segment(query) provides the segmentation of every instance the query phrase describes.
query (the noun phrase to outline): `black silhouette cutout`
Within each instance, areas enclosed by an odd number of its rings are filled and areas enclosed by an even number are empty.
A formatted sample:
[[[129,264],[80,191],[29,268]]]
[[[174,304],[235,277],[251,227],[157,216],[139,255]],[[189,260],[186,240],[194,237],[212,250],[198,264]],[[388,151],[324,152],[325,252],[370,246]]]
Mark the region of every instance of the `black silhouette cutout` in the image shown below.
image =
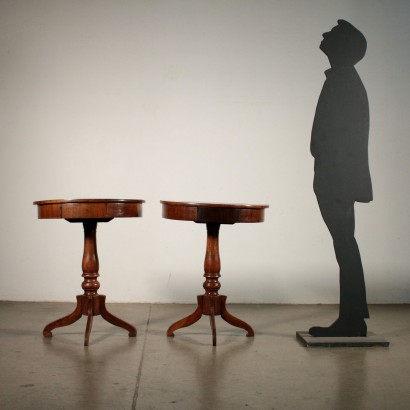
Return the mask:
[[[340,268],[340,298],[339,317],[330,327],[312,327],[308,332],[313,336],[323,337],[366,336],[367,328],[364,318],[369,318],[363,269],[359,249],[354,235],[355,225],[354,202],[370,202],[373,198],[368,158],[369,110],[367,94],[354,65],[364,57],[366,51],[367,43],[363,34],[347,21],[338,20],[338,24],[330,32],[324,33],[320,48],[328,57],[331,68],[325,72],[326,78],[316,109],[311,138],[311,152],[315,159],[314,191],[316,195],[322,216],[332,236],[337,261]]]

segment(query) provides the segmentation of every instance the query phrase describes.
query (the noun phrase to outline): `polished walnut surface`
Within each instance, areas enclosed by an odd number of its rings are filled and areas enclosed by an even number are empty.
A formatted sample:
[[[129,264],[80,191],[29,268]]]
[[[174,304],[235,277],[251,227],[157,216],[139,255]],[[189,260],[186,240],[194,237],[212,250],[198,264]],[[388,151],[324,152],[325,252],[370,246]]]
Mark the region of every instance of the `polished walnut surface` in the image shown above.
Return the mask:
[[[210,222],[223,224],[246,223],[256,223],[264,221],[264,212],[268,205],[233,204],[214,203],[181,202],[165,201],[161,201],[163,211],[162,216],[167,219],[194,221],[194,222],[205,223]]]
[[[44,200],[33,202],[38,208],[38,219],[56,219],[61,218],[69,220],[76,219],[109,219],[123,217],[138,217],[142,216],[142,204],[146,201],[138,199],[73,199],[69,200],[63,199],[56,199],[52,200]]]

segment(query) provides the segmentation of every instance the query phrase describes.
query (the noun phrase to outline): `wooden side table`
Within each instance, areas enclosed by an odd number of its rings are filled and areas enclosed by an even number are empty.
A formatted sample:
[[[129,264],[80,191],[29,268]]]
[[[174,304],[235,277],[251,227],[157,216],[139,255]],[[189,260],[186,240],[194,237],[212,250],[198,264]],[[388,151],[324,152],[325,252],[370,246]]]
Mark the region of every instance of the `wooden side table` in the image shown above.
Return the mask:
[[[198,305],[193,313],[171,325],[167,331],[167,336],[174,337],[174,332],[178,329],[192,325],[200,319],[203,314],[210,317],[213,339],[213,346],[216,346],[216,337],[215,316],[219,315],[227,322],[232,325],[246,330],[248,338],[254,336],[254,332],[250,325],[230,314],[226,308],[226,296],[217,294],[222,284],[219,283],[220,271],[219,238],[220,224],[250,223],[264,222],[264,211],[269,205],[250,205],[180,202],[162,201],[163,218],[196,222],[206,224],[207,232],[207,241],[204,265],[204,272],[205,281],[203,285],[205,294],[197,296]]]
[[[48,324],[43,331],[44,337],[52,337],[52,329],[70,325],[85,315],[87,316],[87,323],[85,332],[84,345],[88,346],[94,316],[100,315],[110,323],[128,330],[130,337],[135,337],[137,333],[135,327],[108,312],[105,305],[105,295],[98,295],[100,285],[98,281],[99,273],[99,263],[97,250],[96,233],[98,222],[108,222],[114,218],[129,217],[141,217],[144,200],[104,199],[76,199],[74,200],[50,200],[33,202],[38,206],[38,219],[56,219],[63,218],[70,222],[82,222],[84,230],[84,250],[82,262],[83,278],[82,287],[85,294],[77,296],[77,304],[75,310],[70,314]]]

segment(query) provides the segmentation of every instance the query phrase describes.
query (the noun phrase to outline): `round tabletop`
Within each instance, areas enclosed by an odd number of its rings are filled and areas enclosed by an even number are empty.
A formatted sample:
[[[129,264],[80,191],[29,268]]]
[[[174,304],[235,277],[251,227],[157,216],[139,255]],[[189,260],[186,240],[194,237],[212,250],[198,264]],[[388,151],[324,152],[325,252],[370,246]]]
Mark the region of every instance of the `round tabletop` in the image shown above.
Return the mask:
[[[264,222],[264,210],[270,206],[268,205],[234,204],[220,203],[175,202],[170,201],[161,201],[163,212],[162,217],[168,219],[192,221],[200,223],[218,223],[222,224],[249,223]]]
[[[142,204],[146,201],[138,199],[73,199],[69,200],[61,199],[43,200],[32,203],[38,207],[38,219],[58,219],[60,218],[70,220],[97,219],[103,220],[124,217],[138,217],[142,216]]]

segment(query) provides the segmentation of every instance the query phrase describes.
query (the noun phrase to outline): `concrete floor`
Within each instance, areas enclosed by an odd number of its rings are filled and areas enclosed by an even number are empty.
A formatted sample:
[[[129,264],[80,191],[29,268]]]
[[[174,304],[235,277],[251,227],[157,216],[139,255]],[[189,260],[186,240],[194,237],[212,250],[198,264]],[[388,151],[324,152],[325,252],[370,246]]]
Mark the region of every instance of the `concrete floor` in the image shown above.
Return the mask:
[[[68,327],[55,329],[51,339],[43,338],[41,332],[45,324],[72,311],[75,305],[67,303],[30,303],[0,302],[0,409],[184,409],[222,409],[315,409],[372,409],[410,409],[410,305],[385,305],[371,306],[371,318],[368,322],[369,331],[388,340],[391,347],[349,348],[303,348],[295,339],[296,330],[306,330],[312,325],[328,325],[336,316],[337,306],[287,305],[227,305],[230,312],[251,324],[255,331],[255,338],[247,338],[244,331],[226,324],[217,317],[218,345],[213,348],[208,318],[204,317],[193,326],[178,330],[174,338],[167,338],[164,333],[170,324],[193,311],[195,305],[108,304],[108,310],[135,325],[138,331],[138,338],[129,338],[127,332],[108,323],[99,317],[95,318],[89,346],[83,347],[85,318]]]

